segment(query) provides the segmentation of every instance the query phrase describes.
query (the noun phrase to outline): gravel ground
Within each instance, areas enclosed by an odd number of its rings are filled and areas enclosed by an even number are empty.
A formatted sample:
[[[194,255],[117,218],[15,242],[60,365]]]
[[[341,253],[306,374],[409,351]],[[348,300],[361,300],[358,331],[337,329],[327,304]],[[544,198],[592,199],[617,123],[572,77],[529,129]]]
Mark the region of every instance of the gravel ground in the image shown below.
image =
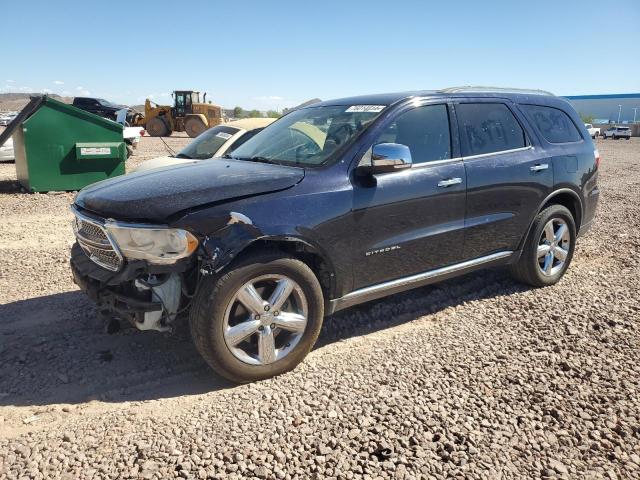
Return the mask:
[[[0,164],[0,463],[0,478],[372,478],[640,478],[640,299],[640,138],[629,141],[598,141],[602,158],[600,185],[602,192],[598,219],[589,235],[581,238],[570,271],[557,286],[535,290],[513,283],[502,269],[486,271],[364,305],[327,319],[318,346],[295,371],[260,383],[233,387],[211,373],[192,348],[186,328],[172,335],[126,329],[112,336],[104,333],[93,306],[72,284],[66,262],[72,238],[67,210],[72,194],[23,195],[15,183],[13,164]],[[130,164],[165,152],[160,140],[145,138]],[[176,149],[189,139],[173,137],[166,141]]]

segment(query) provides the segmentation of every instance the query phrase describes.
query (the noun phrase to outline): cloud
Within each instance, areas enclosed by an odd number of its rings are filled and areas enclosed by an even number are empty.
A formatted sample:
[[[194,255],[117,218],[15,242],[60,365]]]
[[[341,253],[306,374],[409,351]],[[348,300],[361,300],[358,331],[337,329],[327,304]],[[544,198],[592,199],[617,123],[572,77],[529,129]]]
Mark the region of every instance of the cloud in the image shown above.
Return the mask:
[[[45,88],[44,88],[39,91],[42,93],[48,94],[53,93],[52,90]]]
[[[58,80],[54,80],[53,83],[57,85],[62,85],[65,83],[62,81]]]
[[[5,81],[8,83],[15,83],[15,80],[9,80],[11,79]]]
[[[85,96],[90,96],[91,94],[91,92],[81,86],[77,86],[76,89],[80,95]]]

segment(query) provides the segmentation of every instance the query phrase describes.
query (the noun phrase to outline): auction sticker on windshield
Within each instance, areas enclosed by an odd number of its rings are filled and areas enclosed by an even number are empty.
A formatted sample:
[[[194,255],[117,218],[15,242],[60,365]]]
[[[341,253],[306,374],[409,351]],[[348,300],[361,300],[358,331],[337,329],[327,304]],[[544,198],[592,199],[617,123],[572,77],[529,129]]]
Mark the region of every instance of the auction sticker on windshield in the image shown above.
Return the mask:
[[[386,107],[383,105],[352,105],[345,111],[349,113],[366,112],[370,112],[377,113],[382,111]]]
[[[216,138],[217,137],[227,140],[232,137],[232,135],[228,133],[222,132],[220,132],[216,134]]]

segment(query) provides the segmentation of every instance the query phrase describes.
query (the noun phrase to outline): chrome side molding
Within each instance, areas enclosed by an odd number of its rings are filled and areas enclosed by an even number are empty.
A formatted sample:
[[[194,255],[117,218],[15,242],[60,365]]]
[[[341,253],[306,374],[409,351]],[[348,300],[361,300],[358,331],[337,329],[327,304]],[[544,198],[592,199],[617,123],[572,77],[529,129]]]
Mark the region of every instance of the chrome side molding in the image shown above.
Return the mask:
[[[431,283],[438,278],[447,276],[456,273],[474,269],[485,264],[505,259],[512,256],[516,252],[510,251],[501,251],[489,255],[428,271],[359,289],[349,293],[340,298],[331,301],[330,313],[356,304],[361,303],[406,290],[425,284]]]

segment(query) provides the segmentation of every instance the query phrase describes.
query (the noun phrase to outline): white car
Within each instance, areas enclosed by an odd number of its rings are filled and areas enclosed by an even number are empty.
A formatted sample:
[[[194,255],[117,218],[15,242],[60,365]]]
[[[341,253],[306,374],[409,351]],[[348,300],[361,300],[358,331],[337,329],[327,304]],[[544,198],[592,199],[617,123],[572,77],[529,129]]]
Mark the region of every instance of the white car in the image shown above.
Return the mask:
[[[236,148],[267,126],[274,122],[275,118],[248,118],[218,125],[203,132],[178,153],[174,156],[167,156],[155,158],[142,163],[133,171],[137,172],[174,165],[194,162],[222,156]]]
[[[584,123],[585,127],[589,133],[592,139],[596,139],[595,138],[600,135],[600,128],[597,128],[593,126],[593,125],[589,123]]]
[[[0,161],[11,161],[15,160],[15,157],[13,145],[13,140],[10,136],[6,141],[4,145],[0,146]]]
[[[631,137],[631,131],[630,127],[612,126],[604,131],[602,134],[604,138],[611,138],[615,140],[620,138],[624,138],[628,141]]]

